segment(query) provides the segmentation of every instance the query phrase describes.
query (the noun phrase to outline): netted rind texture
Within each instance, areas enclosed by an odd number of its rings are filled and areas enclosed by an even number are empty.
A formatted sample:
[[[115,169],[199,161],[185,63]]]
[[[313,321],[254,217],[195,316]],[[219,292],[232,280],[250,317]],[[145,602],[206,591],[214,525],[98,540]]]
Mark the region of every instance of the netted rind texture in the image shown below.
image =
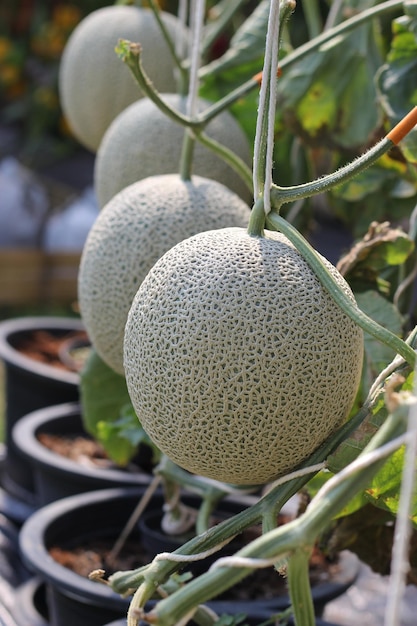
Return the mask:
[[[100,206],[104,206],[113,196],[123,188],[139,180],[152,175],[165,174],[179,171],[180,159],[184,134],[184,127],[173,121],[147,97],[128,106],[112,123],[105,134],[97,154],[94,176],[96,194]],[[251,198],[248,188],[234,170],[210,150],[197,141],[194,148],[192,169],[193,173],[221,182],[248,202]],[[250,167],[252,158],[250,146],[246,136],[236,120],[227,110],[208,123],[206,134],[232,150]],[[173,108],[185,114],[186,110],[186,99],[174,94],[162,94],[162,99]],[[200,111],[208,107],[209,103],[200,98],[199,103]]]
[[[182,242],[169,251],[156,263],[143,282],[133,302],[126,325],[124,354],[127,385],[134,408],[145,430],[162,451],[177,464],[193,473],[234,484],[263,484],[293,469],[308,457],[346,418],[355,398],[361,374],[363,351],[363,333],[342,311],[323,288],[306,262],[283,235],[269,231],[264,238],[250,236],[243,228],[227,228],[219,231],[202,233]],[[334,267],[326,261],[329,269],[347,294],[354,301],[350,288]]]
[[[158,90],[165,91],[175,90],[174,64],[171,55],[152,11],[131,6],[110,6],[96,10],[83,19],[72,33],[65,47],[60,65],[59,76],[59,91],[62,108],[74,134],[83,145],[95,153],[105,132],[115,117],[129,105],[144,96],[129,68],[119,59],[114,50],[120,37],[142,45],[142,62],[145,70],[152,80]],[[186,31],[180,31],[179,21],[172,14],[161,12],[163,21],[174,42],[178,32],[188,38]]]
[[[250,211],[248,206],[236,195],[217,182],[194,176],[192,182],[183,180],[176,174],[147,178],[124,189],[112,199],[100,213],[89,233],[82,254],[78,278],[78,292],[81,315],[93,345],[103,360],[118,373],[123,374],[123,335],[128,312],[137,290],[154,263],[168,250],[179,242],[201,231],[222,228],[228,226],[247,226]]]

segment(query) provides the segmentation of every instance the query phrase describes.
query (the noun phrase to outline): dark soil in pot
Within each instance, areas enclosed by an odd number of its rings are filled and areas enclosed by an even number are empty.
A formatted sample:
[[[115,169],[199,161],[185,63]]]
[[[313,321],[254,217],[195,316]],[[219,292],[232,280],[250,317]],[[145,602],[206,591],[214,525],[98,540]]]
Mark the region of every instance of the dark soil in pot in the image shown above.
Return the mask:
[[[2,484],[7,493],[29,505],[33,504],[34,485],[29,467],[19,455],[13,444],[11,430],[21,417],[34,410],[43,407],[64,402],[75,401],[79,399],[79,376],[77,372],[71,371],[60,361],[59,352],[62,343],[72,336],[85,336],[83,324],[79,319],[54,317],[23,317],[0,322],[0,359],[4,362],[5,380],[6,420],[5,437],[7,450],[2,479]],[[35,350],[35,343],[41,342],[41,350]]]
[[[77,372],[80,368],[77,363],[77,359],[72,354],[72,350],[80,346],[84,347],[89,345],[86,332],[82,330],[72,330],[60,335],[49,330],[39,329],[20,335],[13,347],[23,355],[38,362],[63,370],[71,372]]]
[[[81,406],[77,403],[65,403],[35,411],[21,418],[14,428],[12,436],[16,448],[30,466],[34,480],[36,499],[36,506],[42,506],[61,498],[92,490],[122,486],[136,486],[148,484],[152,477],[151,470],[152,466],[150,449],[141,445],[136,456],[127,467],[120,468],[109,459],[100,445],[84,431],[81,415]]]

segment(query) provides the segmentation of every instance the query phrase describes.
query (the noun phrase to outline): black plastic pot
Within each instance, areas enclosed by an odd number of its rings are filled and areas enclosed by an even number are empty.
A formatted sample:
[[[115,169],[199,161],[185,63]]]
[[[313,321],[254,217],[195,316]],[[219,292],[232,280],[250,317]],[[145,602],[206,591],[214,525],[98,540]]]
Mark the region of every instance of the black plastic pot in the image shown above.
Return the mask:
[[[46,598],[51,626],[100,626],[109,621],[126,616],[129,600],[121,597],[106,586],[91,581],[69,570],[54,560],[50,555],[48,549],[54,545],[69,546],[75,542],[84,542],[88,544],[93,538],[109,538],[113,540],[117,537],[143,493],[143,489],[138,488],[102,490],[73,496],[51,503],[32,514],[23,525],[20,534],[20,547],[23,560],[26,564],[46,586]]]
[[[130,600],[119,597],[106,586],[95,583],[74,573],[53,560],[48,551],[53,545],[65,545],[69,547],[76,542],[88,543],[98,536],[115,540],[141,496],[143,489],[121,488],[86,493],[59,500],[36,511],[24,524],[20,533],[20,547],[24,562],[46,585],[51,626],[97,626],[125,617]],[[254,600],[246,602],[215,601],[207,603],[219,614],[235,612],[251,615],[252,625],[289,606],[289,597],[277,597],[269,600]],[[358,570],[357,559],[352,556],[341,569],[341,580],[333,585],[319,585],[314,589],[315,599],[321,606],[342,593],[353,583]],[[161,510],[163,502],[162,494],[155,494],[148,510]],[[183,500],[190,505],[195,499],[191,495]],[[139,538],[139,527],[136,531]]]
[[[11,612],[14,620],[17,626],[49,626],[49,613],[46,600],[46,590],[45,585],[38,577],[32,577],[17,589],[15,595],[15,601]]]
[[[26,317],[7,320],[0,323],[0,359],[4,362],[5,378],[6,420],[5,437],[7,452],[2,475],[2,484],[6,492],[22,502],[31,505],[33,500],[33,482],[29,466],[23,461],[14,447],[11,434],[14,426],[21,417],[34,410],[50,405],[79,400],[79,375],[75,372],[68,371],[42,363],[23,354],[18,349],[21,341],[35,330],[45,330],[58,337],[64,337],[73,332],[83,330],[83,324],[79,319],[54,317]]]
[[[152,474],[141,469],[140,462],[141,447],[137,459],[133,460],[132,466],[137,471],[130,471],[113,467],[102,467],[84,464],[65,457],[49,449],[39,441],[38,436],[43,433],[68,436],[88,436],[83,427],[80,403],[64,403],[35,411],[21,418],[14,426],[12,435],[15,448],[30,466],[32,475],[34,480],[35,502],[36,507],[43,506],[58,499],[84,492],[115,487],[135,487],[148,484],[152,478]],[[145,447],[145,465],[148,460]]]

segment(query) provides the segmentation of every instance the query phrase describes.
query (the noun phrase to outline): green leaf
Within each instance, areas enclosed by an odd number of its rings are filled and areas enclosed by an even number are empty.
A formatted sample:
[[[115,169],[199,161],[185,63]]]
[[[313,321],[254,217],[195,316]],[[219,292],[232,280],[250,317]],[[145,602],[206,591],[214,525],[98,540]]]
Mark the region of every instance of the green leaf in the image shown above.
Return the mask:
[[[265,43],[269,14],[270,0],[262,0],[232,37],[227,51],[218,59],[201,69],[201,76],[213,75],[240,66],[257,61],[261,67],[265,48]]]
[[[404,459],[404,447],[401,447],[388,458],[382,467],[373,478],[368,487],[351,502],[339,517],[351,514],[361,506],[369,504],[388,512],[394,516],[397,514],[400,494]],[[384,422],[388,414],[382,395],[372,414],[366,418],[360,426],[337,449],[327,460],[327,467],[332,472],[337,473],[354,461],[366,446]],[[403,391],[412,390],[414,385],[414,373],[409,373],[401,387]],[[411,513],[411,519],[417,527],[417,486],[416,488]]]
[[[337,267],[354,290],[360,291],[377,288],[385,293],[390,291],[390,285],[387,280],[387,270],[393,267],[404,264],[414,250],[414,242],[406,233],[399,228],[392,228],[387,222],[380,224],[374,221],[370,226],[365,236],[353,246],[349,252],[339,260]],[[381,287],[381,281],[384,281],[384,288]]]
[[[125,379],[124,377],[114,372],[99,356],[93,348],[81,373],[80,392],[82,411],[82,417],[85,429],[102,444],[110,458],[117,463],[126,464],[132,457],[136,451],[136,443],[116,436],[109,436],[110,425],[115,423],[120,419],[122,412],[130,402]],[[137,419],[137,430],[142,429]]]
[[[310,497],[313,498],[319,490],[328,480],[334,476],[333,471],[320,472],[312,479],[307,483],[306,488]],[[334,519],[338,519],[346,516],[356,511],[366,504],[367,502],[365,495],[362,491],[356,495],[347,505],[340,510],[338,514]]]
[[[367,416],[360,426],[352,433],[352,435],[339,445],[335,452],[328,457],[327,462],[328,469],[333,473],[337,473],[354,461],[370,441],[387,417],[388,413],[382,402],[371,415]]]
[[[417,18],[403,16],[393,21],[393,37],[386,64],[379,71],[376,78],[377,98],[385,111],[392,125],[397,124],[417,103]],[[417,163],[417,132],[414,128],[401,142],[400,146],[405,157],[411,163]]]
[[[394,221],[398,224],[403,218],[408,219],[416,203],[417,186],[413,178],[412,166],[403,161],[396,160],[385,154],[376,164],[359,174],[351,181],[340,185],[332,190],[329,196],[334,212],[343,220],[352,231],[354,238],[364,236],[371,222]]]
[[[402,447],[390,456],[380,471],[377,473],[366,492],[366,496],[369,502],[378,507],[388,511],[394,515],[398,513],[398,509],[401,487],[401,483],[404,461],[405,448]],[[411,520],[417,527],[417,487],[414,492],[411,510]]]
[[[398,310],[394,305],[376,291],[373,290],[355,294],[358,306],[361,310],[381,325],[400,337],[402,330],[403,319]],[[395,355],[393,350],[371,336],[365,333],[364,340],[364,348],[365,352],[364,359],[364,388],[368,389],[380,371],[386,367],[391,361]]]
[[[286,68],[278,83],[278,107],[295,132],[314,145],[337,145],[344,148],[362,146],[375,130],[380,122],[379,115],[374,105],[375,97],[374,76],[382,61],[375,42],[372,25],[366,24],[343,36],[336,37],[322,46],[315,52]]]

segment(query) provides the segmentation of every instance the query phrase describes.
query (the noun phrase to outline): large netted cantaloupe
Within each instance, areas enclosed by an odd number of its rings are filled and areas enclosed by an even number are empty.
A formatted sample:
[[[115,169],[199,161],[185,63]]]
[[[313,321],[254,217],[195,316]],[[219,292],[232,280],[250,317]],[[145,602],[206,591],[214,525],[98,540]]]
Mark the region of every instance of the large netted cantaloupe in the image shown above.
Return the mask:
[[[149,272],[133,301],[125,331],[124,366],[129,393],[136,412],[145,430],[162,451],[177,464],[193,473],[234,484],[263,484],[295,468],[345,421],[354,401],[361,374],[363,347],[363,333],[336,304],[299,253],[282,234],[266,231],[265,237],[250,236],[243,228],[228,228],[196,235],[180,243],[166,253]],[[326,261],[334,277],[354,302],[352,292],[337,270]]]
[[[246,226],[250,215],[249,207],[236,195],[222,185],[214,181],[195,176],[191,181],[185,181],[175,174],[150,177],[134,184],[121,191],[104,207],[90,231],[82,253],[78,281],[79,304],[82,317],[92,343],[103,360],[118,373],[123,374],[123,343],[124,329],[129,309],[138,288],[152,266],[166,251],[179,242],[200,231],[222,228],[226,226]]]
[[[97,155],[94,176],[96,193],[100,206],[104,206],[118,191],[138,180],[157,174],[166,174],[179,170],[179,165],[184,133],[184,127],[171,119],[148,98],[144,98],[126,108],[114,121],[105,134]],[[237,173],[218,156],[197,141],[193,155],[193,173],[221,182],[248,202],[252,199],[249,190]],[[231,113],[224,111],[209,123],[206,129],[208,135],[232,150],[250,166],[252,161],[251,150],[245,134]],[[173,108],[185,114],[187,105],[185,98],[175,94],[163,94],[162,99]],[[209,102],[199,99],[199,109],[202,110],[209,106]]]
[[[152,10],[133,6],[114,5],[95,10],[84,18],[74,30],[65,47],[59,68],[59,90],[61,105],[70,127],[78,140],[91,151],[96,151],[106,130],[115,117],[129,105],[143,95],[129,68],[117,56],[115,51],[119,38],[141,43],[142,49],[142,60],[144,68],[158,90],[165,91],[175,91],[175,64]],[[176,38],[188,39],[187,31],[183,29],[175,16],[161,11],[161,17],[166,28],[175,43]]]

